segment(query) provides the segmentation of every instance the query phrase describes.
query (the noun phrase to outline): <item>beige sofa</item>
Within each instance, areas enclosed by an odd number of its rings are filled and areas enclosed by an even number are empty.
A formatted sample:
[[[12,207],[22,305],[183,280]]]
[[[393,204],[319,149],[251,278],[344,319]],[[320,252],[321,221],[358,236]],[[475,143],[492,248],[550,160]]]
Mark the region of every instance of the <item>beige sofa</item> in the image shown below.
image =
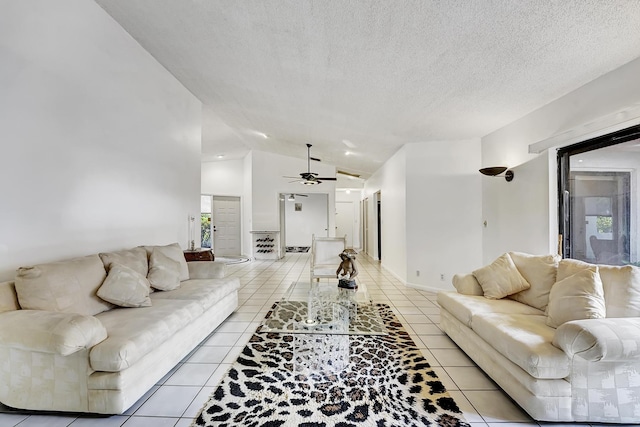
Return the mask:
[[[164,246],[137,247],[129,250],[94,255],[19,269],[15,282],[0,283],[0,402],[11,407],[23,409],[115,414],[123,413],[174,367],[237,308],[239,283],[238,278],[225,278],[225,265],[217,262],[186,262],[178,244]]]
[[[509,252],[490,265],[466,275],[455,275],[453,283],[457,291],[444,291],[437,294],[441,309],[441,327],[472,360],[533,418],[540,421],[578,421],[640,424],[640,269],[632,266],[620,267],[590,264],[569,259],[561,260],[556,256],[535,256]]]

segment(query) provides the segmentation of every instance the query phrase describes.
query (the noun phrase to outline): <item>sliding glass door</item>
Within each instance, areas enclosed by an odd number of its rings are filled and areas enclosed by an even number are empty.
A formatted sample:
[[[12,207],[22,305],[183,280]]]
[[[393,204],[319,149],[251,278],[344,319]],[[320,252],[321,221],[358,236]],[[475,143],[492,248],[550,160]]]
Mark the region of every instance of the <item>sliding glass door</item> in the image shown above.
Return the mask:
[[[640,125],[561,149],[558,153],[559,165],[559,208],[561,249],[564,257],[582,260],[588,262],[613,265],[638,264],[640,253],[639,225],[640,205],[638,178],[638,170],[640,166]]]

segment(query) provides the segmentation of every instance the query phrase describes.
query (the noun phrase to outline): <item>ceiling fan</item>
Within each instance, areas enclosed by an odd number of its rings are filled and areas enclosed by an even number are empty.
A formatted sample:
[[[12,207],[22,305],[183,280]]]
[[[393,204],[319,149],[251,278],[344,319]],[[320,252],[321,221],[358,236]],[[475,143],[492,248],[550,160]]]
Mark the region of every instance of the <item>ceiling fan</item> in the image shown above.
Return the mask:
[[[302,197],[308,197],[308,195],[304,194],[293,193],[289,195],[287,199],[289,201],[295,201],[295,197],[297,196]]]
[[[324,181],[336,181],[336,177],[317,177],[318,174],[310,171],[310,162],[312,158],[310,155],[310,148],[313,146],[310,144],[306,144],[307,148],[307,152],[308,168],[307,172],[303,172],[299,174],[301,178],[295,177],[291,177],[285,176],[285,178],[296,178],[296,180],[290,182],[299,182],[305,185],[314,185],[322,183]],[[319,159],[313,158],[313,160],[320,161]]]

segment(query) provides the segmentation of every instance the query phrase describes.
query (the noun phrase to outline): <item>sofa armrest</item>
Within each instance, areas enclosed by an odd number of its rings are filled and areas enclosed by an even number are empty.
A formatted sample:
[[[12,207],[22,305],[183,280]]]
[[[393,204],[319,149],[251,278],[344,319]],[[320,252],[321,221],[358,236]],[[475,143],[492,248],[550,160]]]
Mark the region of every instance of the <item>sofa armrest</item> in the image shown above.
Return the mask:
[[[465,275],[455,274],[452,279],[452,283],[458,293],[466,295],[485,296],[482,288],[473,274],[463,274]]]
[[[18,348],[24,350],[59,354],[65,356],[72,354],[83,349],[88,349],[107,338],[107,331],[100,321],[96,317],[71,313],[55,312],[40,310],[17,310],[0,314],[0,345],[11,348]]]
[[[553,345],[565,351],[569,357],[577,355],[588,361],[616,361],[636,359],[640,357],[640,318],[606,318],[604,319],[590,319],[571,321],[563,324],[557,328],[553,341]]]
[[[189,279],[217,279],[224,278],[226,273],[226,264],[222,262],[208,261],[195,261],[187,263],[189,270]]]

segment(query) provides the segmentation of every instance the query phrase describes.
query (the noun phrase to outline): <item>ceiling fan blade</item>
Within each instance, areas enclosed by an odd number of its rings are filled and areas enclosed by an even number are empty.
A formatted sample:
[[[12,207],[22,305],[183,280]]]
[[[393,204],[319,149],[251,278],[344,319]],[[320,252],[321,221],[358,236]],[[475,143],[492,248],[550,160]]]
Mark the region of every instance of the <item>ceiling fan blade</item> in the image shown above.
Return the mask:
[[[304,194],[300,194],[294,193],[295,196],[306,197],[308,197],[308,195]]]
[[[300,179],[299,177],[289,176],[283,176],[283,178],[299,179]]]
[[[318,158],[312,157],[309,158],[314,161],[321,162],[322,160]]]
[[[288,183],[303,182],[304,180],[297,179],[293,181],[289,181]]]
[[[338,179],[334,177],[316,177],[317,180],[324,181],[335,181]]]

